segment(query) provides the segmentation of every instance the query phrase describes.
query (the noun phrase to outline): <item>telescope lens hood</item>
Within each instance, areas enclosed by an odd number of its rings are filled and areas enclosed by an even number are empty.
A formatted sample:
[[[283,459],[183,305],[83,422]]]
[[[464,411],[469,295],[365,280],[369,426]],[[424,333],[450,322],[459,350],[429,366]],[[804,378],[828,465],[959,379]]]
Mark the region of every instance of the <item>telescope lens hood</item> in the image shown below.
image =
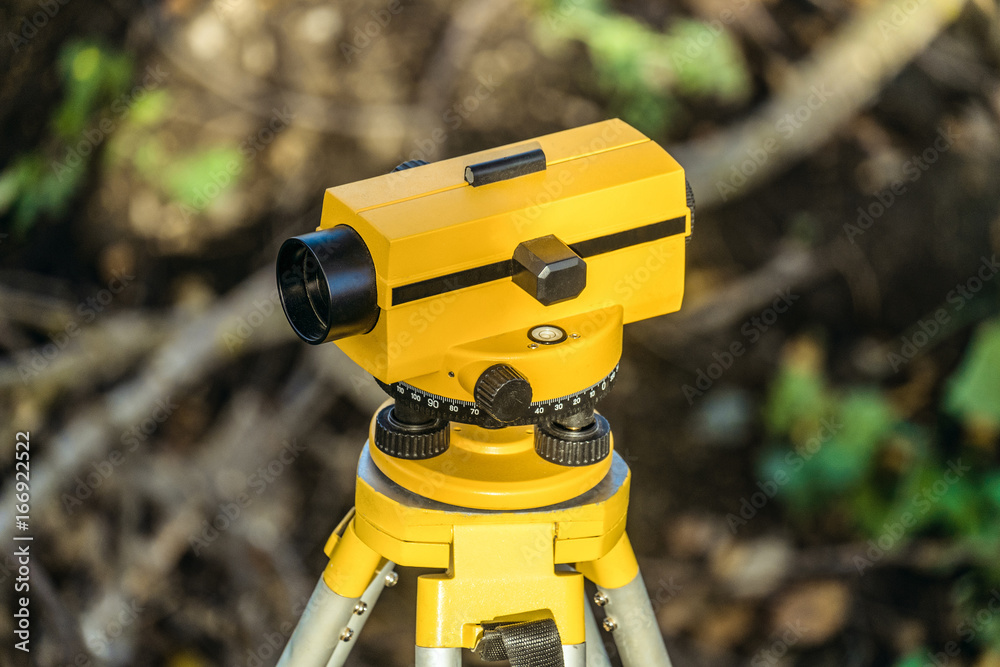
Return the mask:
[[[278,290],[284,312],[295,333],[308,344],[319,344],[370,331],[378,321],[377,290],[374,262],[363,240],[355,230],[345,225],[287,239],[278,252],[276,267]]]

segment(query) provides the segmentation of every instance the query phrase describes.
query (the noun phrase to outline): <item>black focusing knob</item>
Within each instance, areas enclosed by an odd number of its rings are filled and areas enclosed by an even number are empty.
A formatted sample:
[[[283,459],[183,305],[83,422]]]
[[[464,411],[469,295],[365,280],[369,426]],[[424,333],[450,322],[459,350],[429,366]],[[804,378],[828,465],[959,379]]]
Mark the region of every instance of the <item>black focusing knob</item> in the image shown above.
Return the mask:
[[[448,449],[450,437],[449,425],[447,421],[438,419],[431,419],[419,424],[411,424],[400,420],[395,413],[394,406],[387,406],[377,414],[375,424],[375,446],[381,451],[396,458],[416,460],[435,457]]]
[[[477,404],[487,413],[499,422],[513,422],[527,414],[532,398],[532,389],[527,379],[515,369],[507,365],[499,364],[487,368],[480,376],[475,386],[474,395]]]
[[[559,465],[576,467],[590,465],[598,462],[609,456],[611,444],[610,426],[605,418],[595,413],[593,422],[584,428],[578,429],[571,429],[554,422],[537,426],[535,436],[535,449],[539,456],[546,460]]]

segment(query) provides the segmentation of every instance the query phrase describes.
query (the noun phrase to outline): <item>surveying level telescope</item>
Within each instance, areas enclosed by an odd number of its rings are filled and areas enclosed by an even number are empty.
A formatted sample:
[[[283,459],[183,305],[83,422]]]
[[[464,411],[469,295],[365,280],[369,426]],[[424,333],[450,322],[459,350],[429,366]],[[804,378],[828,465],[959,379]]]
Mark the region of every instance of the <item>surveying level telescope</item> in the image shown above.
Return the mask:
[[[279,662],[279,667],[338,667],[343,665],[382,588],[395,582],[395,565],[437,569],[418,578],[415,667],[460,667],[462,649],[476,649],[485,660],[509,660],[512,666],[595,667],[610,665],[584,590],[584,577],[596,584],[605,630],[612,633],[625,667],[671,666],[625,528],[631,471],[615,450],[610,425],[594,408],[615,383],[625,323],[676,311],[682,300],[686,238],[690,237],[694,202],[681,167],[660,147],[622,121],[612,120],[438,163],[406,162],[387,175],[327,190],[319,230],[284,242],[277,257],[278,285],[284,311],[297,335],[312,344],[334,341],[381,384],[392,399],[375,413],[358,462],[355,508],[334,532],[324,549],[330,561]]]
[[[551,402],[597,386],[612,374],[621,354],[621,325],[678,310],[683,294],[686,237],[690,236],[693,202],[681,166],[659,146],[621,120],[610,120],[436,163],[407,162],[389,174],[326,190],[319,231],[285,241],[277,261],[279,290],[286,315],[299,337],[312,344],[333,341],[396,397],[417,394],[421,412],[487,427],[547,421],[555,414]],[[519,378],[496,377],[493,384],[515,383],[499,397],[489,397],[483,373],[499,363],[516,370]]]

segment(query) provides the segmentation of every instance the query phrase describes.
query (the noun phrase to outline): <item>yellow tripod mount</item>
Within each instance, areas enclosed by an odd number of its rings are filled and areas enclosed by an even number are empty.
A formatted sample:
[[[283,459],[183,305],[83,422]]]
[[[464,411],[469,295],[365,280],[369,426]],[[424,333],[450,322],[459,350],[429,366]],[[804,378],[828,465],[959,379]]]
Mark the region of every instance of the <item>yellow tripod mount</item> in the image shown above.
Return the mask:
[[[359,466],[356,515],[342,537],[327,544],[330,561],[323,578],[331,590],[345,597],[359,597],[384,559],[406,566],[443,569],[446,573],[422,576],[418,582],[417,645],[427,647],[475,647],[482,634],[482,622],[507,622],[552,617],[565,644],[584,642],[583,574],[556,570],[555,565],[575,564],[599,585],[611,586],[632,580],[639,569],[624,533],[630,477],[629,470],[620,457],[614,456],[603,480],[577,499],[546,507],[516,511],[472,510],[429,501],[392,483],[375,465],[366,446]]]

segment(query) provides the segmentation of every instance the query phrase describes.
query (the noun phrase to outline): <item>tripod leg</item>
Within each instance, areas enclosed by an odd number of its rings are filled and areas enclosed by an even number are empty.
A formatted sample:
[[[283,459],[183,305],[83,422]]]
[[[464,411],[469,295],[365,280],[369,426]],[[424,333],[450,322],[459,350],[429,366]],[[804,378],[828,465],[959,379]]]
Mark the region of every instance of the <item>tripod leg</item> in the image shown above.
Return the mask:
[[[562,648],[564,667],[586,667],[589,663],[587,658],[588,646],[584,643],[572,645],[563,645]]]
[[[373,608],[381,593],[390,581],[394,582],[395,574],[393,570],[394,566],[392,562],[387,561],[375,577],[353,609],[353,614],[348,622],[346,631],[342,633],[327,667],[342,667],[346,661],[357,640],[360,633],[371,614]]]
[[[597,588],[607,599],[606,607],[606,621],[613,628],[612,633],[620,654],[624,667],[671,667],[671,662],[666,650],[648,595],[641,573],[637,573],[630,583],[618,588]]]
[[[624,667],[671,667],[671,665],[643,579],[627,536],[623,533],[619,542],[609,553],[596,561],[578,564],[577,569],[597,585],[600,598],[599,602],[606,612],[604,627],[612,632]]]
[[[416,646],[415,651],[415,667],[461,667],[462,661],[461,648],[429,648]]]
[[[589,602],[584,606],[585,612],[586,660],[586,667],[611,667],[611,663],[606,650],[601,634],[601,632]]]
[[[373,581],[373,577],[385,563],[378,554],[365,545],[356,535],[352,523],[347,526],[342,537],[332,536],[329,552],[330,562],[315,589],[278,663],[278,667],[326,667],[343,636],[351,637],[348,625],[362,596]]]
[[[318,583],[276,667],[326,667],[340,638],[352,615],[358,598],[345,598],[330,590],[325,581],[321,578]]]

